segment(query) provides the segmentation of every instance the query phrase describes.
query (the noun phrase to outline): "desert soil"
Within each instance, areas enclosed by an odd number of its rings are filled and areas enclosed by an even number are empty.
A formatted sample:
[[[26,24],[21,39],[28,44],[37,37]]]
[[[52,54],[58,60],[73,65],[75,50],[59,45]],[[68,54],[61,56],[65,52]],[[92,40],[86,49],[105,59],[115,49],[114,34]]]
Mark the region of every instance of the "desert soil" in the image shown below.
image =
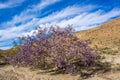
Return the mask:
[[[120,66],[115,66],[119,64],[120,64],[120,55],[103,55],[107,57],[103,60],[105,61],[108,62],[111,62],[113,66],[112,65],[113,69],[117,69],[115,67],[119,68],[119,70],[111,71],[104,73],[100,73],[92,75],[89,77],[85,79],[82,78],[78,75],[63,74],[59,74],[51,75],[51,73],[50,72],[46,72],[39,70],[32,70],[28,68],[21,67],[17,68],[19,67],[14,67],[10,65],[0,65],[0,80],[120,80]]]
[[[21,68],[23,67],[19,68],[16,68],[9,65],[9,66],[0,67],[0,80],[120,80],[120,73],[119,71],[113,72],[109,72],[102,74],[98,74],[97,76],[97,74],[90,77],[86,79],[81,79],[79,75],[62,74],[52,75],[49,74],[51,73],[42,73],[42,72],[37,70],[31,71],[30,69],[26,68]]]

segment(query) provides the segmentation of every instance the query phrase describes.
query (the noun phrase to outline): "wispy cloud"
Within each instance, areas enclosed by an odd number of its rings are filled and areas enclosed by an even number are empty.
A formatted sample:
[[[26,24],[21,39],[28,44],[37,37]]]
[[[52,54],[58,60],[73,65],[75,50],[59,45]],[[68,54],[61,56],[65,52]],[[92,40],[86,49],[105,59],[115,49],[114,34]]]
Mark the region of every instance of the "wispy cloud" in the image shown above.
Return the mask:
[[[68,26],[66,25],[71,24],[76,28],[77,31],[82,30],[89,29],[94,27],[98,27],[97,26],[102,24],[107,21],[117,16],[120,16],[120,9],[117,8],[113,9],[110,11],[106,13],[102,10],[99,10],[95,12],[89,13],[83,13],[74,17],[70,19],[66,19],[59,22],[58,21],[53,23],[61,26],[66,26],[64,25]]]
[[[56,12],[55,12],[52,14],[39,20],[39,23],[45,23],[52,22],[58,20],[56,21],[62,20],[67,18],[68,19],[75,16],[80,14],[84,12],[88,12],[95,8],[96,7],[91,5],[85,6],[80,7],[82,6],[73,5],[75,6],[70,6],[60,11]]]
[[[111,10],[108,12],[104,12],[104,10],[98,10],[94,12],[89,12],[89,10],[87,11],[83,8],[82,7],[81,9],[83,9],[82,12],[83,13],[81,13],[80,12],[80,8],[78,8],[77,6],[78,10],[75,8],[76,11],[73,11],[73,14],[72,11],[68,10],[70,9],[68,7],[66,11],[66,8],[65,10],[60,12],[56,14],[49,15],[48,17],[41,19],[40,19],[38,23],[41,24],[45,24],[43,23],[50,25],[58,25],[62,27],[64,27],[68,25],[69,24],[71,25],[72,23],[73,26],[77,31],[82,30],[89,29],[94,27],[98,27],[96,26],[100,25],[105,22],[117,16],[120,16],[120,8],[115,8]],[[63,13],[67,12],[68,11],[69,11],[70,11],[68,15]],[[75,13],[78,11],[78,13],[80,13],[80,14],[77,14]],[[68,17],[73,16],[70,18]],[[59,19],[63,18],[62,19],[62,20]],[[58,14],[60,15],[57,15]],[[70,15],[71,14],[73,15]]]
[[[7,28],[3,30],[0,30],[0,32],[2,36],[0,40],[1,41],[5,39],[14,38],[22,35],[29,32],[25,32],[28,30],[29,31],[33,29],[40,24],[47,24],[49,23],[54,24],[55,21],[63,20],[67,18],[70,18],[71,16],[75,16],[80,14],[81,13],[92,10],[93,8],[94,7],[90,5],[88,6],[81,7],[75,6],[68,7],[60,11],[54,13],[46,17],[42,18],[38,19],[40,18],[33,18],[29,21],[25,23],[24,22],[26,22],[22,20],[22,19],[27,17],[27,19],[30,18],[32,18],[24,12],[20,14],[21,15],[16,18],[16,16],[13,18],[14,19],[6,23],[2,24],[2,26],[7,26]],[[15,24],[19,23],[17,22],[21,22],[23,21],[23,23],[21,25],[17,26]],[[21,14],[22,14],[25,13],[22,17]],[[36,16],[35,14],[34,17]],[[16,35],[17,34],[19,35]]]
[[[68,25],[68,24],[72,24],[76,29],[77,30],[82,30],[87,29],[98,26],[99,25],[103,23],[116,16],[119,16],[120,14],[120,9],[114,9],[106,13],[103,13],[105,12],[101,10],[94,12],[89,13],[90,9],[91,11],[93,7],[90,6],[80,7],[76,6],[72,7],[68,7],[60,11],[54,13],[46,17],[40,19],[38,18],[34,18],[28,22],[24,24],[18,25],[20,26],[15,26],[15,22],[14,25],[12,28],[8,28],[4,30],[0,30],[1,36],[4,36],[0,39],[1,41],[5,39],[13,38],[24,35],[25,33],[29,34],[29,31],[31,35],[31,31],[33,32],[32,30],[36,28],[36,26],[41,25],[41,24],[44,25],[48,24],[49,25],[58,25],[62,27],[64,27]],[[88,9],[87,7],[88,7],[90,8]],[[16,35],[17,34],[19,35]]]
[[[18,15],[15,15],[12,20],[1,24],[1,26],[12,27],[17,25],[15,24],[23,24],[32,19],[38,16],[38,10],[40,13],[41,10],[48,6],[53,4],[57,2],[59,2],[59,0],[51,0],[53,1],[47,0],[41,0],[41,2],[36,5],[33,5],[29,8],[23,11]]]
[[[0,3],[0,9],[7,8],[9,8],[17,6],[26,0],[8,0],[8,1],[4,3]]]

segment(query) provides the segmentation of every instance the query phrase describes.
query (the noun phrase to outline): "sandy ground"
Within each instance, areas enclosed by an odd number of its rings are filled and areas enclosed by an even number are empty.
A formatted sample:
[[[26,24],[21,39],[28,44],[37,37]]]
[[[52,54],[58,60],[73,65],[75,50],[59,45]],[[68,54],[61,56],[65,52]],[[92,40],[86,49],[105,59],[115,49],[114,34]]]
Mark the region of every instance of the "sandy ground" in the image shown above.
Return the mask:
[[[81,79],[79,75],[62,74],[52,75],[51,75],[48,73],[42,73],[42,72],[37,70],[31,71],[30,69],[26,68],[16,68],[9,65],[9,66],[0,67],[0,80],[120,80],[120,73],[119,71],[113,72],[108,72],[103,74],[93,75],[93,76],[86,79]]]
[[[32,71],[30,69],[26,68],[19,67],[21,68],[17,68],[10,66],[3,66],[5,67],[0,67],[0,80],[74,80],[79,79],[79,75],[73,76],[69,74],[62,74],[54,75],[50,75],[50,73],[43,73],[43,71],[36,70]]]
[[[48,73],[45,72],[40,70],[32,70],[28,68],[19,67],[18,69],[18,67],[14,67],[10,65],[0,65],[0,80],[120,80],[120,70],[115,71],[111,71],[104,73],[95,74],[91,76],[86,79],[83,79],[78,75],[62,74],[51,75],[50,72]],[[113,63],[113,69],[115,69],[116,65],[120,64],[120,55],[103,55],[107,58],[103,60],[107,62],[111,62],[112,65]],[[120,66],[118,66],[116,67],[120,69]]]

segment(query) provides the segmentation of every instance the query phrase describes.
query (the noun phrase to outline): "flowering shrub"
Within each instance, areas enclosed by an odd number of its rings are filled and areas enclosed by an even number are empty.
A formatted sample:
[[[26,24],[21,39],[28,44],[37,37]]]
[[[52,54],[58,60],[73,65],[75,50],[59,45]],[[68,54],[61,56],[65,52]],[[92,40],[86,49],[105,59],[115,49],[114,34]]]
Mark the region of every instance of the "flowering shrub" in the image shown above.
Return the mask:
[[[69,26],[65,28],[56,27],[44,28],[38,28],[38,31],[35,36],[31,36],[19,38],[19,42],[18,51],[15,56],[11,59],[10,63],[14,65],[21,66],[39,67],[41,66],[43,67],[47,67],[47,65],[51,64],[55,67],[60,68],[64,68],[70,72],[74,72],[76,68],[76,65],[73,63],[79,62],[77,63],[82,63],[87,66],[90,65],[94,64],[94,63],[96,59],[96,55],[95,50],[90,47],[88,41],[79,41],[79,39],[75,36],[74,35],[74,29],[71,27]]]

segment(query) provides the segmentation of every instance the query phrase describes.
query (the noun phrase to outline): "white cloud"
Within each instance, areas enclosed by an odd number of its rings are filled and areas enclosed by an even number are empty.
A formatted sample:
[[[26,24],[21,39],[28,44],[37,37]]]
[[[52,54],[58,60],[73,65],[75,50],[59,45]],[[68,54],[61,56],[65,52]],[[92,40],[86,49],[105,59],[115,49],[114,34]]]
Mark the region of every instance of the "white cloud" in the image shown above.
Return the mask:
[[[89,13],[88,11],[88,13],[84,12],[80,14],[75,16],[72,18],[68,19],[64,19],[60,21],[57,19],[53,20],[53,21],[48,23],[48,24],[53,25],[58,25],[62,27],[64,27],[68,25],[69,23],[71,25],[72,23],[73,27],[75,27],[77,31],[82,30],[88,29],[91,28],[96,27],[101,24],[111,19],[112,18],[117,17],[115,16],[120,16],[120,9],[114,9],[106,13],[103,12],[105,11],[99,10],[98,11]],[[50,18],[49,16],[50,20],[52,17]],[[56,16],[55,14],[54,17]]]
[[[5,39],[9,39],[12,38],[10,39],[22,36],[24,32],[25,33],[28,29],[29,31],[29,29],[32,25],[33,27],[38,26],[34,23],[36,23],[36,20],[32,19],[34,20],[32,20],[29,22],[25,24],[21,25],[17,27],[16,26],[9,28],[1,30],[0,29],[0,34],[2,37],[1,36],[0,41],[7,40]],[[32,27],[31,29],[33,29]]]
[[[63,11],[56,12],[46,17],[40,19],[36,18],[34,18],[30,21],[24,24],[22,24],[16,27],[16,26],[11,27],[13,28],[8,28],[4,30],[0,30],[0,32],[2,36],[2,38],[0,38],[0,41],[7,39],[12,38],[18,37],[26,34],[27,36],[27,34],[31,35],[32,34],[34,30],[33,29],[37,26],[42,24],[43,25],[47,24],[48,25],[59,25],[60,27],[64,27],[68,25],[68,24],[72,25],[71,24],[78,30],[76,31],[81,30],[87,29],[98,26],[98,24],[101,24],[107,21],[111,18],[117,16],[119,16],[120,14],[120,9],[114,9],[107,13],[101,14],[105,11],[100,10],[92,13],[87,12],[92,9],[91,7],[88,11],[87,10],[86,6],[81,8],[81,7],[76,6],[72,7],[68,7],[62,10]],[[67,19],[67,17],[71,17],[69,16],[74,16],[72,17]],[[27,30],[29,31],[26,31]]]
[[[82,7],[75,6],[71,7],[68,7],[64,9],[61,11],[56,12],[46,17],[41,19],[35,18],[34,18],[28,22],[26,23],[24,23],[18,26],[15,26],[16,23],[21,22],[21,20],[27,18],[25,17],[29,17],[26,19],[31,18],[33,17],[27,15],[26,13],[29,11],[25,12],[21,13],[20,17],[19,15],[18,17],[14,17],[13,20],[8,22],[9,23],[4,23],[3,26],[5,26],[9,27],[9,28],[2,30],[0,30],[0,32],[3,37],[1,39],[0,37],[0,41],[11,38],[13,38],[21,36],[26,33],[28,34],[29,33],[25,31],[28,30],[32,29],[31,30],[33,29],[40,24],[57,21],[61,19],[64,19],[70,16],[71,16],[75,15],[73,16],[80,14],[82,12],[88,11],[92,9],[94,7],[90,6],[88,6]],[[42,2],[41,4],[43,4]],[[24,14],[24,15],[22,14],[25,13]],[[22,17],[21,15],[22,15],[23,15]]]
[[[9,8],[17,6],[21,3],[25,1],[26,0],[8,0],[8,1],[4,3],[0,3],[0,9],[7,8]]]
[[[40,13],[41,10],[48,6],[60,1],[61,0],[50,0],[52,1],[48,0],[41,0],[41,2],[36,5],[33,5],[29,8],[25,10],[18,15],[15,15],[12,20],[1,24],[1,26],[13,27],[17,25],[15,24],[19,24],[19,23],[23,24],[27,22],[27,21],[32,19],[38,16],[38,10]]]
[[[62,19],[62,20],[68,18],[69,19],[72,15],[72,17],[80,14],[84,12],[88,12],[93,9],[95,8],[95,6],[89,5],[87,6],[70,6],[60,11],[56,12],[55,12],[52,14],[39,20],[39,23],[46,23],[54,21],[58,21]]]
[[[0,49],[5,50],[12,48],[9,46],[3,46],[1,47],[0,48]]]

